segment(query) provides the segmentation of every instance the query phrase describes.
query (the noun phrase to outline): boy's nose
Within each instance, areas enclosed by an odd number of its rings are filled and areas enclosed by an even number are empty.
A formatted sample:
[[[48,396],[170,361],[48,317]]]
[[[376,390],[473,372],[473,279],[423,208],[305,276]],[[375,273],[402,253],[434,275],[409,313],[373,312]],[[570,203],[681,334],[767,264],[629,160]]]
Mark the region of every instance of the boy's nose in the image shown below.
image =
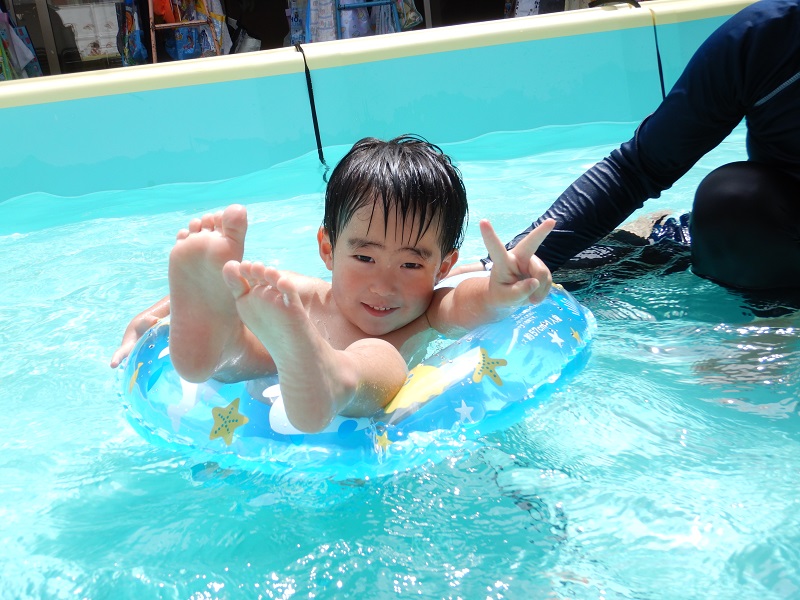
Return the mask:
[[[375,274],[375,275],[370,284],[370,291],[378,295],[387,296],[394,294],[396,287],[397,279],[395,275],[387,270],[383,272]]]

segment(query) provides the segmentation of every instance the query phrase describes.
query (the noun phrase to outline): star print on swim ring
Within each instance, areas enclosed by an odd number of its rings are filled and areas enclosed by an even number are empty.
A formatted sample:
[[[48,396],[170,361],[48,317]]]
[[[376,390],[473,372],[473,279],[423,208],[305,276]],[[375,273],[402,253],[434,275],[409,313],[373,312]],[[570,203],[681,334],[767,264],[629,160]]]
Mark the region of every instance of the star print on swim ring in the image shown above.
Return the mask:
[[[198,385],[184,381],[176,374],[169,357],[169,322],[165,319],[142,336],[121,372],[121,389],[128,420],[146,440],[204,460],[211,458],[222,466],[257,471],[298,472],[337,480],[373,478],[442,461],[470,441],[516,423],[570,377],[583,368],[596,325],[593,315],[560,286],[556,286],[541,304],[520,308],[502,321],[479,327],[411,369],[403,387],[384,409],[370,418],[337,417],[324,431],[309,435],[295,429],[287,418],[276,377],[227,385],[212,380]],[[454,287],[463,277],[443,281],[441,285]]]

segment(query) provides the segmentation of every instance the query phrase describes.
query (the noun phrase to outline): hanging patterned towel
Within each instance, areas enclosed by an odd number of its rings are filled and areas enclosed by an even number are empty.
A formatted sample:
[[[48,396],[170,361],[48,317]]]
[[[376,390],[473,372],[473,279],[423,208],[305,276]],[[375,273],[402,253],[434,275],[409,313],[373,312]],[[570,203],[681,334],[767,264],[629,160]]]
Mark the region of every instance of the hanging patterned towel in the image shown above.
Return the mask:
[[[396,0],[397,8],[402,29],[407,30],[417,26],[423,21],[422,15],[417,11],[414,0]]]
[[[123,65],[128,66],[143,64],[148,61],[148,53],[143,41],[143,33],[141,29],[138,11],[135,0],[124,0],[124,5],[118,5],[118,17],[120,21],[120,31],[121,35],[118,39],[118,45],[122,59]]]
[[[29,50],[32,56],[31,61],[24,67],[28,77],[33,77],[42,76],[43,74],[38,58],[37,58],[33,44],[28,32],[27,27],[23,26],[17,26],[15,31],[21,41]]]
[[[176,12],[180,17],[180,21],[207,21],[203,24],[177,27],[170,34],[165,37],[165,49],[168,55],[174,60],[182,60],[219,55],[228,52],[231,46],[230,38],[227,34],[227,27],[219,0],[172,0]]]
[[[373,26],[370,21],[370,11],[366,8],[355,8],[340,11],[340,17],[341,29],[339,39],[345,39],[369,36],[373,34]],[[361,0],[340,0],[339,5],[343,7],[363,1]],[[378,8],[372,8],[373,14]],[[379,8],[385,8],[384,5]]]
[[[220,0],[196,0],[195,5],[195,18],[200,20],[204,19],[209,22],[208,32],[211,36],[211,40],[216,51],[214,53],[218,55],[227,53],[230,49],[231,43],[224,17],[224,11]],[[210,54],[203,53],[204,57]]]
[[[35,55],[18,36],[7,14],[0,10],[0,42],[2,45],[3,54],[1,71],[3,79],[14,79],[27,77],[26,66],[34,59]]]
[[[305,3],[306,24],[305,43],[327,41],[337,39],[336,24],[333,0],[312,0],[302,1],[298,0],[298,6],[302,15],[303,11],[302,5]]]
[[[6,52],[6,45],[4,40],[2,40],[2,34],[0,34],[0,81],[15,79],[17,75],[12,68],[10,61]]]
[[[371,20],[374,33],[379,35],[382,34],[393,33],[397,31],[394,15],[390,5],[380,5],[371,9]]]

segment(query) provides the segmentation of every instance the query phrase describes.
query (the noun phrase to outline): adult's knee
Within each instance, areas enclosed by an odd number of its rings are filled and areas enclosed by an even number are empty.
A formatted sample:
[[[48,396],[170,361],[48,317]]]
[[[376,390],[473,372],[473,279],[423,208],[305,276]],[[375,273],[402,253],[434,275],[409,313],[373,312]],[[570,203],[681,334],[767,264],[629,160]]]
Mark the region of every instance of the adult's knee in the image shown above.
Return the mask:
[[[709,174],[701,183],[696,194],[690,223],[692,243],[692,268],[695,273],[728,286],[745,289],[800,288],[800,182],[771,167],[752,162],[741,162],[723,166]]]

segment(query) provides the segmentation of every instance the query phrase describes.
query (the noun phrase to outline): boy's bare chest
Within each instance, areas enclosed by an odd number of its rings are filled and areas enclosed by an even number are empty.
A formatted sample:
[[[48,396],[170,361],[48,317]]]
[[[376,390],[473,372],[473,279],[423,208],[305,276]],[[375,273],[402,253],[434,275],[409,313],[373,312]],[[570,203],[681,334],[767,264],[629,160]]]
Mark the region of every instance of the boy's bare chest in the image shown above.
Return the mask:
[[[325,302],[320,298],[307,305],[309,319],[323,338],[334,348],[342,351],[357,341],[369,338],[377,338],[386,341],[400,351],[406,361],[412,361],[417,354],[419,347],[426,347],[437,333],[430,328],[425,316],[420,317],[400,328],[381,336],[370,336],[350,321],[338,308],[335,302]]]

